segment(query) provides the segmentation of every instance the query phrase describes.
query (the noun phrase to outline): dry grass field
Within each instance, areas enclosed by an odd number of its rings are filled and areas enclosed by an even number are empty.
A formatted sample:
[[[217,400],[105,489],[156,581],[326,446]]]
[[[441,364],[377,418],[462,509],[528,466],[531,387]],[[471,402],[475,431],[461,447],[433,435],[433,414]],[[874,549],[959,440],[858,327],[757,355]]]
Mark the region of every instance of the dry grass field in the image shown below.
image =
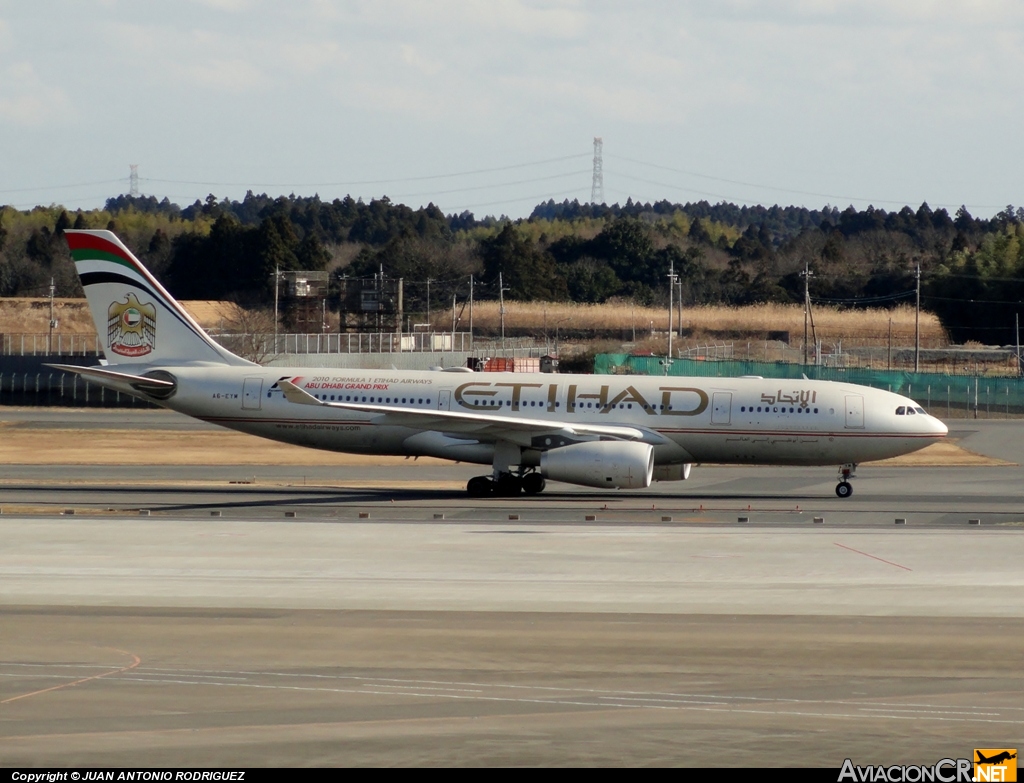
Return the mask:
[[[665,332],[668,326],[667,308],[635,307],[628,304],[593,305],[531,302],[505,302],[505,324],[507,333],[555,336],[556,331],[578,335],[584,331],[615,332],[632,335],[634,328],[638,341],[649,337],[652,331]],[[770,331],[788,331],[794,339],[803,334],[804,313],[801,305],[762,304],[745,307],[708,306],[683,308],[681,327],[689,340],[711,337],[765,335]],[[892,322],[892,338],[895,345],[913,344],[915,328],[914,308],[905,306],[891,310],[843,310],[833,307],[814,307],[813,316],[817,338],[830,341],[841,339],[864,345],[882,345],[888,343],[890,318]],[[921,338],[923,347],[941,347],[948,344],[948,337],[934,313],[921,312]],[[480,302],[474,307],[474,328],[493,332],[500,330],[499,305],[495,302]],[[435,319],[437,328],[442,328],[442,321]]]
[[[0,298],[0,333],[13,334],[43,334],[48,332],[49,314],[49,299],[44,297],[22,298]],[[85,299],[55,298],[54,303],[55,318],[59,321],[58,332],[62,334],[95,335],[95,328]],[[201,300],[188,300],[181,303],[185,308],[204,328],[219,331],[236,317],[237,306],[229,302]]]
[[[601,337],[615,331],[624,339],[631,338],[634,330],[638,341],[649,338],[653,332],[664,333],[668,325],[667,309],[616,304],[595,305],[510,301],[505,303],[506,333],[554,338],[557,332],[579,338],[589,331]],[[683,308],[681,328],[689,341],[758,335],[763,337],[770,331],[788,331],[794,339],[803,332],[803,308],[798,305],[763,304],[746,307],[705,306]],[[813,314],[818,338],[828,341],[845,340],[861,345],[884,345],[888,340],[889,321],[892,320],[892,338],[895,345],[913,344],[914,334],[914,310],[910,306],[889,310],[841,310],[836,308],[816,307]],[[46,298],[0,298],[0,334],[42,334],[48,332],[49,304]],[[181,303],[204,328],[220,332],[239,320],[237,306],[230,302],[192,300]],[[55,299],[55,312],[61,334],[93,334],[95,330],[84,299]],[[501,328],[498,302],[477,302],[474,308],[474,326],[477,331],[497,334]],[[922,347],[941,347],[948,344],[948,339],[937,317],[933,313],[921,312]],[[437,330],[450,329],[450,313],[443,313],[433,319]],[[468,313],[463,313],[463,329],[468,325]]]

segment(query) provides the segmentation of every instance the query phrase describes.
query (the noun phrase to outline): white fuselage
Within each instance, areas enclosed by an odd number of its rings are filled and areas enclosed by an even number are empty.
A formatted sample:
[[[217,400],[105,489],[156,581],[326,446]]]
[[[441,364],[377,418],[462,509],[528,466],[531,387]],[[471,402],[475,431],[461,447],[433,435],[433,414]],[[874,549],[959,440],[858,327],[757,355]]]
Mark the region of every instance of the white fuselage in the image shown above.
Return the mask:
[[[858,463],[901,455],[921,448],[946,436],[946,426],[928,414],[897,415],[897,408],[916,407],[907,397],[858,385],[824,381],[747,378],[715,378],[309,369],[178,365],[164,368],[179,382],[175,395],[161,404],[173,410],[237,430],[293,444],[343,452],[441,457],[489,465],[493,455],[494,443],[477,443],[470,435],[382,423],[380,413],[291,404],[274,384],[284,377],[325,402],[373,404],[396,409],[440,410],[547,421],[557,424],[626,425],[650,432],[657,466],[699,462],[797,465]]]

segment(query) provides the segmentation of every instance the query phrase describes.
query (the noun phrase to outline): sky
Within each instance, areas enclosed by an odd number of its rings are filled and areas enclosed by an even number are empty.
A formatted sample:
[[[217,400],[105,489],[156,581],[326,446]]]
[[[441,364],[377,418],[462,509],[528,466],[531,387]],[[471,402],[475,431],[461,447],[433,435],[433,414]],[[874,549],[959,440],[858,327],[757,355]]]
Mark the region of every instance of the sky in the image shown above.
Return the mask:
[[[432,202],[447,213],[524,217],[542,200],[591,200],[595,136],[603,139],[604,201],[696,201],[896,209],[923,203],[985,217],[1024,200],[1020,135],[1024,125],[1024,4],[1016,0],[755,0],[599,2],[462,1],[194,0],[155,3],[124,0],[0,0],[0,202],[23,209],[55,203],[87,210],[128,189],[129,165],[138,164],[139,192],[185,205],[209,195],[241,199],[247,190],[275,195],[380,198],[417,207]]]

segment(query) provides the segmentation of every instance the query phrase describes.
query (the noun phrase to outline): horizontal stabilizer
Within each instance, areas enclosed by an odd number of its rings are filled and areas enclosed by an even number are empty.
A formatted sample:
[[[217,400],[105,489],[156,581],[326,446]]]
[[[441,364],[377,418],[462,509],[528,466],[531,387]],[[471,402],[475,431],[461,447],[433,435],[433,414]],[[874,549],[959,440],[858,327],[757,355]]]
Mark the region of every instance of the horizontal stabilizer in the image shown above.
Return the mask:
[[[133,375],[97,367],[87,367],[74,365],[52,364],[45,364],[47,366],[60,371],[77,374],[104,385],[113,385],[124,384],[137,391],[163,398],[167,396],[176,389],[177,385],[175,381],[162,378]]]

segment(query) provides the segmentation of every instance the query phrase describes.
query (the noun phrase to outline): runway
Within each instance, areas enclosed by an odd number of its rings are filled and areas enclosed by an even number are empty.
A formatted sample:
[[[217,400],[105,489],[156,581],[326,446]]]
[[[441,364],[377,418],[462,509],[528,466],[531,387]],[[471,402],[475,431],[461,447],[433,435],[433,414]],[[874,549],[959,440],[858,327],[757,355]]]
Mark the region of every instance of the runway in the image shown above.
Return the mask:
[[[944,757],[969,756],[973,747],[1017,747],[1024,732],[1024,512],[1020,503],[1024,424],[960,421],[953,432],[968,449],[1012,463],[993,467],[863,467],[852,499],[836,499],[831,469],[697,467],[691,480],[628,493],[596,493],[559,486],[535,500],[470,502],[458,488],[478,467],[413,464],[334,466],[4,465],[0,470],[0,765],[643,765],[752,765],[930,764]],[[157,412],[133,412],[130,420],[84,411],[83,429],[141,431],[205,426]],[[6,427],[64,429],[76,414],[2,411]]]

